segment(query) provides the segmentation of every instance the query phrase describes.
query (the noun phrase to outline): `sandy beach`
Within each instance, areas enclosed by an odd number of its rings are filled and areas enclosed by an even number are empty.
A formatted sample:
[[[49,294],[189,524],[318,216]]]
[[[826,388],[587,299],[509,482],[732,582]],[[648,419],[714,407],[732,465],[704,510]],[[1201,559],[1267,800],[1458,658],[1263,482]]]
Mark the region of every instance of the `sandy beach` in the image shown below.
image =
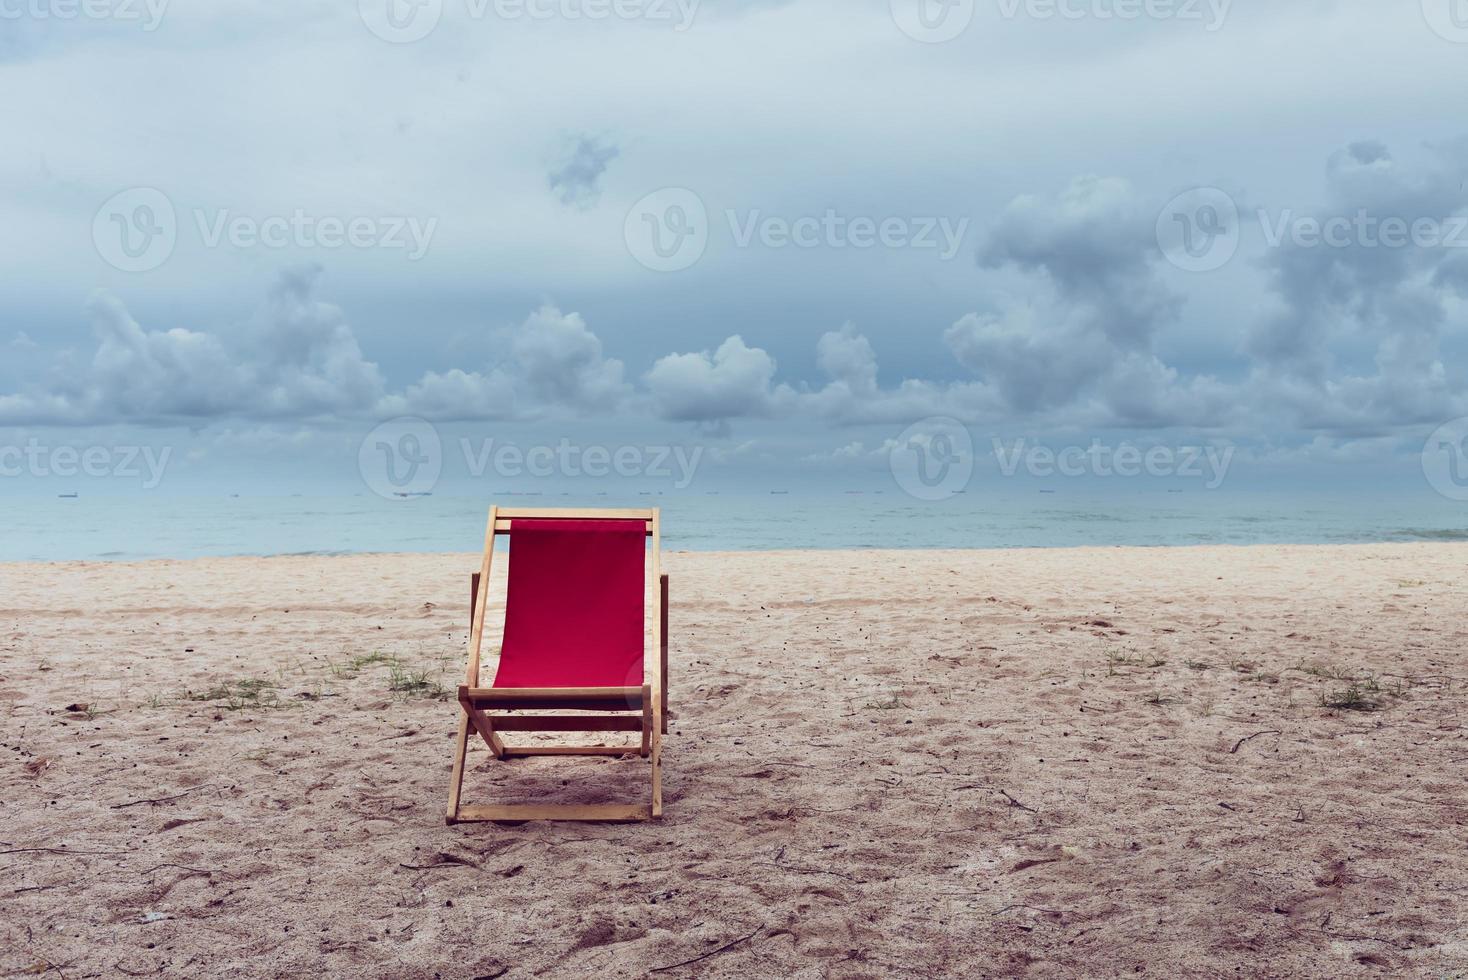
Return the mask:
[[[1468,970],[1468,595],[1463,586],[1468,545],[665,555],[672,582],[672,734],[664,746],[666,818],[642,825],[443,825],[456,704],[444,695],[462,679],[471,555],[326,557],[0,566],[0,896],[3,975],[482,977],[580,976],[833,977],[1042,975],[1458,976]],[[471,753],[467,800],[635,801],[647,794],[647,764],[634,759],[493,761],[480,745]]]

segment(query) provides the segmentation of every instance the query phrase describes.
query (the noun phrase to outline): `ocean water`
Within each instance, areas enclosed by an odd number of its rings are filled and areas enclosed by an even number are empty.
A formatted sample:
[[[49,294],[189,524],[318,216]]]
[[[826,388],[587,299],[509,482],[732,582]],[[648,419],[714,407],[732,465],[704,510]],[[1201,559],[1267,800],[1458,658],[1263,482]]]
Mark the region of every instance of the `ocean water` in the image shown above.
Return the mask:
[[[662,507],[665,550],[722,550],[1226,545],[1468,540],[1468,504],[1430,495],[1404,498],[1363,493],[1337,497],[1304,493],[1156,492],[1104,496],[1061,492],[968,493],[937,503],[920,502],[900,493],[664,494],[626,497],[508,496],[495,501],[505,506],[542,507]],[[405,552],[475,552],[481,547],[489,498],[444,496],[389,501],[372,495],[329,497],[84,497],[15,497],[0,499],[0,561],[131,560],[212,556]]]

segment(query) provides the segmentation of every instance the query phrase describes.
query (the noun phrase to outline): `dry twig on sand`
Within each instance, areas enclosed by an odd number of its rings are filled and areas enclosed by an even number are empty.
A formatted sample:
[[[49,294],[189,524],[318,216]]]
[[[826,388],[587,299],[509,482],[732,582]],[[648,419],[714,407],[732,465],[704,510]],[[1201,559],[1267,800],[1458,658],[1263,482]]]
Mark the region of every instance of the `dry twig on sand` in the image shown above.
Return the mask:
[[[696,957],[677,963],[664,966],[651,968],[648,972],[652,973],[666,971],[694,964],[710,958],[754,938],[763,928],[763,923],[749,934],[734,940],[714,950]]]
[[[1044,908],[1021,904],[1012,904],[991,913],[991,916],[996,917],[1016,909],[1024,909],[1046,914],[1063,915],[1071,910],[1064,910]]]
[[[790,865],[776,862],[759,862],[762,864],[782,870],[794,873],[828,875],[842,878],[857,884],[864,884],[865,882],[851,875],[841,872],[818,868],[813,868]]]
[[[24,853],[48,853],[60,855],[119,855],[132,854],[133,850],[77,850],[49,847],[32,847],[28,848],[17,848],[0,851],[0,855]]]
[[[1278,730],[1265,730],[1244,737],[1238,740],[1230,750],[1230,754],[1237,754],[1243,744],[1255,738],[1265,735],[1273,734],[1282,736],[1282,732]]]
[[[111,805],[111,809],[120,809],[143,804],[158,804],[173,801],[210,787],[213,784],[206,784],[183,791],[175,795],[155,798],[142,799]]]
[[[1039,811],[1023,803],[1015,798],[1005,790],[1001,789],[1000,792],[1013,806],[1032,813],[1038,814]]]

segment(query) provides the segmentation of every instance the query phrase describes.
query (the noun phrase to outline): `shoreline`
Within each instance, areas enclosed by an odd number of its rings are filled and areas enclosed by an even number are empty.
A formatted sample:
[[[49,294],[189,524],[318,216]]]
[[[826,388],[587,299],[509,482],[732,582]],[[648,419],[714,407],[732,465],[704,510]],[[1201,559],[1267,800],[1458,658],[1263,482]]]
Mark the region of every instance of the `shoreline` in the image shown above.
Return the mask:
[[[1238,551],[1261,551],[1273,549],[1338,549],[1448,547],[1468,545],[1468,530],[1460,537],[1435,537],[1404,541],[1358,541],[1335,543],[1307,542],[1275,542],[1085,545],[1014,547],[956,547],[946,548],[920,547],[871,547],[710,550],[679,549],[664,542],[663,555],[704,556],[763,556],[778,557],[858,554],[880,556],[990,554],[1087,554],[1101,552],[1183,553],[1213,550]],[[183,557],[42,559],[0,561],[0,570],[8,567],[85,566],[119,567],[210,562],[376,559],[415,559],[465,556],[477,561],[481,553],[474,551],[351,551],[213,555]]]

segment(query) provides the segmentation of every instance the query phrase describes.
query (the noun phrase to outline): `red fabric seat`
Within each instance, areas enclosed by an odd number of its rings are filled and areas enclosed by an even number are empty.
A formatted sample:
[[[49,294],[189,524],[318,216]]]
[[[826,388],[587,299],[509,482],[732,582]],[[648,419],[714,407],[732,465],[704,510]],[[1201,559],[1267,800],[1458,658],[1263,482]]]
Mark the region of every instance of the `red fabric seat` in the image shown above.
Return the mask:
[[[493,687],[501,688],[640,687],[643,683],[646,524],[639,520],[514,519],[511,524],[506,616],[500,660]]]

